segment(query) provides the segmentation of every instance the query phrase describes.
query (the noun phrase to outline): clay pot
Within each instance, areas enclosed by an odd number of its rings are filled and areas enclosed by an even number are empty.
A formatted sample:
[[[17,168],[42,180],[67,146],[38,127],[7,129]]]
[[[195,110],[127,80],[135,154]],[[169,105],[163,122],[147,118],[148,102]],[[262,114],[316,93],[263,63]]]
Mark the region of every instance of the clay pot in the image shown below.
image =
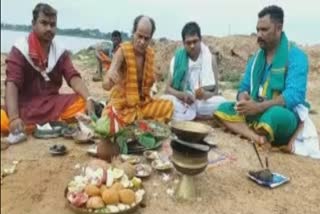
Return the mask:
[[[114,143],[109,140],[111,139],[102,139],[97,145],[97,157],[104,160],[109,161],[107,162],[111,163],[112,159],[120,154],[120,149],[117,143]]]

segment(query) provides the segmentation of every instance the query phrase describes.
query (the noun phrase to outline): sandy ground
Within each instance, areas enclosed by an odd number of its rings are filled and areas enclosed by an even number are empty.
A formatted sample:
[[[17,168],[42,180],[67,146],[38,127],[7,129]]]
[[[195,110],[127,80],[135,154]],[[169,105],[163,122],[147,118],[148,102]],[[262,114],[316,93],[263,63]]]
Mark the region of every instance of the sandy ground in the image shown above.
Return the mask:
[[[176,187],[174,180],[180,178],[176,173],[172,173],[170,181],[164,182],[161,178],[161,174],[155,173],[149,179],[144,181],[144,185],[147,195],[144,207],[139,208],[135,213],[147,214],[151,213],[155,214],[174,213],[179,214],[210,213],[242,213],[281,214],[285,213],[296,214],[304,213],[313,214],[320,213],[319,203],[320,199],[320,187],[319,183],[320,171],[320,162],[307,158],[275,152],[269,155],[270,166],[272,170],[282,173],[291,178],[290,183],[272,190],[258,186],[246,177],[248,170],[259,169],[259,163],[251,145],[238,137],[224,132],[220,129],[215,129],[212,140],[218,145],[219,151],[230,154],[235,160],[212,166],[196,177],[196,185],[199,197],[194,201],[182,202],[177,201],[166,193],[166,189]],[[4,178],[4,182],[1,186],[1,213],[8,214],[58,214],[68,214],[74,213],[65,206],[64,189],[75,172],[74,165],[91,160],[85,152],[87,145],[78,145],[71,141],[62,139],[46,140],[39,140],[29,137],[28,141],[19,145],[12,146],[1,152],[1,167],[9,166],[14,160],[19,160],[16,173]],[[310,76],[308,96],[315,110],[319,112],[320,100],[320,92],[319,88],[320,80],[318,75]],[[75,62],[93,93],[100,98],[104,97],[104,93],[101,89],[101,83],[93,83],[90,79],[95,70],[87,68],[79,62]],[[68,155],[61,157],[52,157],[48,152],[48,147],[56,143],[64,143],[69,149]],[[311,116],[315,122],[320,134],[320,118],[319,113]],[[225,91],[224,95],[231,100],[234,96],[234,91]]]

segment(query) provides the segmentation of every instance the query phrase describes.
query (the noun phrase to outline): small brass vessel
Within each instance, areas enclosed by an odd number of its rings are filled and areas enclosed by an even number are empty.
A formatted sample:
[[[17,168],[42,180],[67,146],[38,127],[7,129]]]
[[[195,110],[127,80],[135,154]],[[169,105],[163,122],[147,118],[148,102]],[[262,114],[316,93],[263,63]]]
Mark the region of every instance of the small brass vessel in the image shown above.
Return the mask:
[[[194,183],[194,176],[202,172],[206,169],[208,162],[208,154],[210,147],[201,143],[202,142],[196,143],[191,143],[180,140],[176,138],[171,140],[171,145],[173,152],[171,158],[171,160],[175,168],[178,172],[182,173],[182,178],[176,190],[175,195],[177,199],[181,199],[185,200],[194,199],[197,197],[196,189]]]

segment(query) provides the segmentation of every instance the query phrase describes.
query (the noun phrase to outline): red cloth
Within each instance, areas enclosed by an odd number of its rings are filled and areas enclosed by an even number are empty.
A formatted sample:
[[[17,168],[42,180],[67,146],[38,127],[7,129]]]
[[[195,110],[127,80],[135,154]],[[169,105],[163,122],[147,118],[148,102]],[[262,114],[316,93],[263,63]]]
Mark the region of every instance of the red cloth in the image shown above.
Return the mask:
[[[77,99],[77,94],[59,94],[59,89],[61,88],[64,78],[69,85],[71,79],[75,76],[81,76],[74,68],[68,53],[66,52],[61,56],[52,71],[48,74],[50,81],[46,82],[39,72],[33,68],[27,60],[17,48],[13,47],[6,61],[7,66],[6,69],[6,82],[13,82],[19,89],[18,101],[20,116],[26,124],[32,124],[36,123],[41,124],[50,121],[57,120],[62,112]]]
[[[113,110],[111,106],[107,107],[107,114],[109,118],[110,122],[110,134],[114,134],[120,130],[117,130],[116,127],[116,122],[118,125],[118,129],[122,128],[124,125],[125,124],[123,120],[122,121],[120,117],[118,117],[118,116]]]
[[[37,36],[34,32],[31,32],[29,35],[28,39],[29,51],[29,55],[31,59],[34,64],[35,65],[40,68],[41,72],[45,70],[47,66],[48,58],[47,54],[44,52],[42,48],[39,40]]]

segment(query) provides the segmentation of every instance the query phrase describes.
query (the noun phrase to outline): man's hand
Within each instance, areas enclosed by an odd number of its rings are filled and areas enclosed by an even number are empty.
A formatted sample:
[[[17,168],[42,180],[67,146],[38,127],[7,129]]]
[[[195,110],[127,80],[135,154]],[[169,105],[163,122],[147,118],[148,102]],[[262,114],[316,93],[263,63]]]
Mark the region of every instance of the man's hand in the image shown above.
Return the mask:
[[[95,114],[94,101],[93,102],[90,98],[90,100],[87,100],[86,105],[86,110],[88,115],[90,116]]]
[[[245,92],[241,92],[238,97],[239,102],[240,101],[245,100],[250,100],[251,99],[250,96],[247,91],[243,91]]]
[[[95,113],[94,108],[94,104],[92,98],[90,98],[90,94],[87,87],[86,87],[84,83],[80,77],[76,76],[71,79],[70,84],[73,90],[85,100],[86,100],[86,108],[88,115],[92,115],[90,114]]]
[[[196,93],[196,99],[199,100],[204,100],[208,98],[208,96],[206,96],[206,92],[203,88],[199,88],[197,89],[195,95]]]
[[[25,126],[23,120],[21,118],[17,118],[12,120],[11,119],[9,127],[10,133],[24,132],[25,130]]]
[[[183,93],[180,99],[185,103],[189,104],[190,105],[194,103],[195,101],[195,97],[191,94],[187,92],[183,92]]]
[[[205,99],[205,90],[203,88],[199,88],[195,91],[195,95],[196,99],[201,100]]]
[[[255,115],[261,112],[261,108],[259,104],[260,103],[258,103],[251,99],[247,100],[243,99],[236,103],[235,110],[240,114],[247,115],[245,116],[251,115]]]
[[[124,56],[121,48],[119,48],[114,55],[109,69],[104,77],[103,84],[103,88],[108,91],[109,90],[114,86],[114,85],[119,83],[122,77],[120,71],[121,71],[121,67],[125,61],[124,60]]]

